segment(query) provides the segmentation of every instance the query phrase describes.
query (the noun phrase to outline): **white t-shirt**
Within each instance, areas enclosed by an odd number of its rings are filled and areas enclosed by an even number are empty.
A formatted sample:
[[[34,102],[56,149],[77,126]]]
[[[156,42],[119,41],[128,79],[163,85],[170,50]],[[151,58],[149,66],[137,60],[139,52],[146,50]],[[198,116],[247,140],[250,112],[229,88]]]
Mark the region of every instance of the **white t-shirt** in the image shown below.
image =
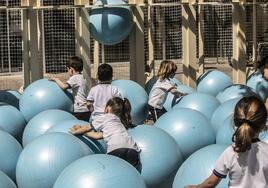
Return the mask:
[[[167,97],[168,93],[168,91],[175,86],[171,84],[169,79],[165,78],[167,79],[162,80],[158,79],[154,85],[149,95],[149,99],[148,104],[153,107],[155,108],[162,109],[163,107],[163,105]]]
[[[128,134],[128,133],[126,129],[119,118],[115,114],[109,113],[98,115],[92,122],[93,127],[98,131],[101,131],[103,134],[103,138],[107,145],[107,153],[108,153],[114,150],[122,148],[128,148],[133,149],[137,151],[141,151],[140,150],[137,145],[134,141]]]
[[[114,97],[121,97],[121,95],[118,88],[117,87],[110,84],[111,83],[106,84],[100,83],[95,86],[91,88],[89,93],[87,97],[87,100],[93,103],[94,110],[91,115],[91,120],[92,120],[97,116],[104,113],[106,105],[109,99],[113,98]]]
[[[217,176],[221,178],[225,178],[229,173],[229,188],[268,188],[268,144],[262,141],[258,141],[251,144],[251,149],[243,153],[238,153],[234,151],[232,146],[229,146],[222,154],[217,161],[213,173]]]
[[[87,90],[86,81],[82,74],[76,74],[72,76],[67,80],[67,83],[70,87],[71,88],[74,100],[74,112],[85,112],[89,111],[87,107],[87,102],[86,98],[87,94]]]

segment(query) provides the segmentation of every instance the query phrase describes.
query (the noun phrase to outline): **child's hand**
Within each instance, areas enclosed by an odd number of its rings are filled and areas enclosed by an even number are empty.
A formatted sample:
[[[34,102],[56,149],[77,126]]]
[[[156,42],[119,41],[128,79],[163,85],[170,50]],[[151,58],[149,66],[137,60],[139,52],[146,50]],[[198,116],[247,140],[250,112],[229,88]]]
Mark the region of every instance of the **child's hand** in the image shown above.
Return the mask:
[[[72,135],[78,134],[78,130],[81,129],[81,125],[74,125],[73,127],[69,129],[69,133],[74,134]]]
[[[48,80],[51,81],[56,81],[57,78],[51,77],[49,77]]]

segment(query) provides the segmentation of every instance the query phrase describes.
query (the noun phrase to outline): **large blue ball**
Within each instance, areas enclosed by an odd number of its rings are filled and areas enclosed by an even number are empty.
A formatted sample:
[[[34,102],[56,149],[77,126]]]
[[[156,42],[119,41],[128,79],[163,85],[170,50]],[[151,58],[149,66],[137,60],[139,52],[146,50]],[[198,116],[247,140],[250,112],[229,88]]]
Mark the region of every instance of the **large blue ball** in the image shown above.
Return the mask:
[[[17,185],[21,188],[43,188],[52,187],[56,180],[58,176],[64,168],[74,161],[80,158],[92,153],[86,144],[85,144],[77,138],[73,136],[63,133],[50,133],[39,137],[34,140],[24,148],[18,160],[16,172]]]
[[[160,128],[165,131],[175,139],[184,158],[185,159],[197,150],[208,145],[215,143],[215,139],[216,137],[208,119],[204,115],[199,112],[195,110],[184,108],[174,109],[170,111],[162,116],[156,121],[155,126]]]
[[[220,102],[213,96],[208,94],[202,93],[193,93],[183,97],[174,107],[175,108],[188,108],[199,111],[200,112],[208,118],[209,121],[211,117],[215,110],[220,104]]]
[[[88,123],[88,122],[80,120],[74,119],[70,120],[66,120],[59,122],[55,124],[45,132],[47,133],[58,132],[69,133],[69,129],[75,125],[82,125],[80,126],[87,125]],[[92,151],[92,152],[97,153],[106,153],[107,147],[107,146],[103,139],[99,140],[91,139],[85,136],[79,135],[77,135],[78,138],[86,144],[87,144]]]
[[[202,183],[205,179],[211,175],[217,160],[221,154],[225,150],[227,146],[225,145],[210,145],[208,146],[203,148],[199,150],[194,153],[182,164],[177,173],[175,177],[175,179],[173,183],[173,188],[182,188],[186,186],[187,185],[196,185]],[[219,185],[217,185],[217,188],[227,188],[228,186],[228,182],[227,178],[221,181]]]
[[[241,98],[236,98],[227,101],[223,103],[219,106],[218,107],[214,112],[212,116],[210,122],[211,120],[211,125],[216,133],[218,130],[222,125],[224,120],[229,116],[234,113],[234,110],[237,103]]]
[[[100,154],[96,154],[82,158],[74,162],[64,169],[63,171],[59,176],[53,187],[56,188],[109,188],[113,187],[118,188],[146,188],[144,181],[141,176],[135,168],[125,161],[119,158],[109,155]]]
[[[0,172],[0,187],[3,188],[17,188],[17,187],[13,181],[4,173],[1,171]]]
[[[177,97],[173,95],[173,94],[169,92],[165,102],[164,103],[164,108],[168,111],[172,109],[174,105],[175,105],[179,102],[182,97]],[[189,94],[194,93],[195,91],[194,89],[188,86],[180,84],[176,86],[178,91],[182,93]]]
[[[52,81],[48,81],[47,79],[42,79],[37,81],[36,81],[29,85],[25,90],[21,97],[20,102],[20,110],[24,116],[27,122],[28,121],[32,118],[32,117],[41,112],[46,110],[53,109],[59,109],[67,111],[73,111],[73,102],[72,98],[65,93],[56,83]]]
[[[233,114],[232,114],[226,118],[223,122],[220,128],[218,129],[216,139],[216,143],[219,144],[228,144],[228,145],[232,144],[232,136],[234,132],[233,119]]]
[[[21,137],[24,129],[26,125],[26,122],[22,114],[16,107],[9,105],[5,103],[0,103],[0,128],[5,131],[9,133],[20,141],[21,141]]]
[[[225,88],[231,85],[232,85],[232,81],[230,77],[226,74],[222,72],[217,70],[212,70],[214,71],[209,71],[200,76],[197,81],[197,91],[202,93],[206,93],[215,96],[221,91]]]
[[[21,146],[16,139],[9,134],[5,132],[0,130],[0,170],[4,172],[6,174],[14,181],[16,180],[15,175],[17,162],[20,154],[22,150],[22,148]],[[1,180],[0,183],[1,185]]]
[[[164,131],[158,128],[146,125],[141,125],[129,130],[129,133],[133,138],[141,149],[140,157],[141,163],[141,174],[145,181],[148,187],[154,187],[152,188],[161,187],[160,184],[166,181],[170,177],[171,177],[178,168],[183,161],[183,157],[175,140],[169,135]]]
[[[142,124],[146,118],[147,116],[147,110],[148,96],[143,87],[141,86],[137,83],[133,81],[129,80],[116,80],[112,82],[112,84],[118,87],[123,97],[128,99],[130,101],[132,110],[131,111],[132,120],[134,124]]]
[[[258,72],[253,73],[247,80],[247,84],[246,85],[253,89],[258,96],[260,96],[260,97],[264,102],[267,99],[268,95],[268,81],[264,79],[261,73],[257,71]]]
[[[51,127],[55,124],[62,121],[67,120],[76,119],[73,115],[67,112],[62,110],[53,109],[51,110],[47,110],[40,113],[35,116],[29,121],[24,130],[23,135],[23,145],[24,147],[33,140],[39,136],[40,136],[43,134]]]
[[[0,102],[3,102],[13,106],[17,108],[18,110],[19,108],[19,102],[21,95],[21,94],[15,91],[11,90],[6,90],[4,91],[0,91]]]
[[[92,8],[90,12],[89,21],[90,32],[92,37],[99,42],[106,45],[113,45],[121,42],[128,36],[132,29],[133,23],[133,17],[131,9],[129,6],[115,6],[113,7],[102,7]],[[126,2],[122,0],[97,0],[95,5],[107,5],[126,4]]]
[[[235,84],[227,87],[222,91],[217,94],[216,98],[222,103],[235,98],[240,98],[248,96],[256,96],[256,95],[253,90],[249,87],[245,85],[239,84]]]

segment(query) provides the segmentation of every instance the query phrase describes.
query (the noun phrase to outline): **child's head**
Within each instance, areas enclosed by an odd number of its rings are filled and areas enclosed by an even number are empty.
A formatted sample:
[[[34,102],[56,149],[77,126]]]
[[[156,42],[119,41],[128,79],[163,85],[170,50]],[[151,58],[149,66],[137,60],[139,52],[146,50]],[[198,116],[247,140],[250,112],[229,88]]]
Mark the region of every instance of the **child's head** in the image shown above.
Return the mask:
[[[113,77],[113,69],[111,65],[107,64],[101,64],[100,66],[99,64],[97,75],[98,73],[98,80],[101,81],[111,81]]]
[[[264,78],[264,79],[268,80],[268,56],[264,57],[259,63],[259,68]]]
[[[234,151],[239,152],[244,152],[250,149],[251,148],[252,140],[253,138],[258,137],[258,135],[261,131],[266,129],[266,125],[267,111],[264,104],[260,99],[255,96],[251,96],[249,97],[244,97],[236,104],[234,112],[234,125],[236,128],[235,134],[234,132],[232,139],[235,144],[234,149]]]
[[[172,61],[168,60],[165,60],[161,62],[160,67],[158,71],[158,75],[157,76],[161,79],[170,78],[174,77],[177,70],[177,68],[176,64]]]
[[[71,76],[75,74],[76,73],[81,73],[83,70],[83,60],[80,58],[76,56],[74,56],[70,58],[67,66],[68,72]]]
[[[112,113],[119,117],[121,121],[127,129],[133,127],[132,121],[130,113],[131,113],[131,106],[129,100],[125,98],[123,99],[119,97],[114,97],[107,102],[105,111],[111,113]]]

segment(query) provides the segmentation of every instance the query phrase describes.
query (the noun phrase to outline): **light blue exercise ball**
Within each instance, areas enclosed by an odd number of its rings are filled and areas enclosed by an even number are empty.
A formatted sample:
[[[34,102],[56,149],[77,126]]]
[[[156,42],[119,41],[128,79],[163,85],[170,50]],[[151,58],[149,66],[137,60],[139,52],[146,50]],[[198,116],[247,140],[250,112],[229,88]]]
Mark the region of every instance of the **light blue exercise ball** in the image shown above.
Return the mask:
[[[46,131],[46,135],[48,133],[57,132],[61,132],[70,134],[69,131],[69,129],[75,125],[79,125],[83,126],[89,124],[88,122],[80,120],[74,119],[70,120],[66,120],[59,122],[55,124],[50,128]],[[103,139],[97,140],[89,138],[85,136],[79,135],[75,136],[80,139],[82,141],[87,145],[88,145],[92,152],[97,153],[106,153],[107,147],[107,146]]]
[[[128,36],[132,29],[133,23],[133,17],[131,8],[128,6],[115,6],[111,7],[95,7],[90,10],[89,23],[90,33],[93,38],[99,42],[105,45],[113,45],[122,42]],[[127,5],[125,1],[121,0],[97,0],[95,5],[117,5],[123,4]]]
[[[214,112],[220,104],[220,102],[213,96],[208,94],[202,93],[193,93],[183,97],[173,108],[188,108],[199,111],[200,112],[208,118],[209,121],[211,117]]]
[[[180,166],[183,161],[183,157],[176,142],[169,134],[162,130],[156,127],[145,125],[140,125],[135,128],[128,131],[140,148],[141,150],[140,156],[141,166],[141,174],[147,185],[149,187],[153,188],[162,187],[161,184],[174,175],[176,171]]]
[[[156,121],[155,126],[162,129],[170,135],[175,139],[184,158],[185,159],[197,150],[208,145],[215,143],[216,136],[212,128],[208,119],[204,115],[197,111],[192,109],[184,108],[180,108],[178,109],[174,109],[166,113],[162,116]]]
[[[197,92],[206,93],[215,96],[221,91],[225,89],[227,87],[233,84],[231,79],[228,75],[223,72],[217,70],[214,70],[206,72],[200,76],[197,80]]]
[[[232,99],[227,101],[223,103],[219,106],[218,107],[214,112],[212,116],[210,121],[214,131],[217,132],[219,128],[220,128],[223,123],[224,120],[229,116],[234,113],[234,110],[237,103],[241,98],[240,97],[238,98]]]
[[[136,169],[127,162],[117,157],[111,155],[97,154],[95,155],[87,156],[80,159],[74,162],[64,169],[57,179],[53,187],[54,188],[112,188],[110,187],[119,188],[146,188],[146,184]]]
[[[150,92],[153,87],[153,86],[156,82],[158,78],[157,76],[153,76],[145,85],[145,91],[147,92],[148,96]],[[170,78],[171,85],[172,84],[176,86],[182,85],[182,84],[178,79],[174,78]]]
[[[236,98],[240,98],[250,96],[256,96],[255,92],[249,87],[245,85],[239,84],[235,84],[227,87],[222,91],[217,94],[216,98],[222,103],[223,103],[229,100]]]
[[[182,97],[177,97],[171,93],[169,92],[167,96],[166,100],[163,106],[164,106],[164,108],[168,111],[172,109],[174,105],[176,105]],[[178,91],[185,94],[190,94],[195,92],[195,90],[189,86],[183,85],[181,84],[176,86]]]
[[[18,110],[19,108],[19,102],[21,95],[21,94],[16,91],[10,90],[3,90],[1,91],[0,92],[0,102],[3,102],[13,106],[17,108]]]
[[[175,177],[172,188],[183,188],[187,185],[196,185],[202,183],[205,179],[211,175],[215,166],[216,161],[227,147],[227,145],[223,145],[213,144],[215,145],[210,145],[203,148],[199,150],[194,153],[185,161],[184,162],[179,169]],[[224,179],[222,179],[222,181],[217,186],[217,188],[227,188],[228,186],[228,178]]]
[[[263,78],[262,74],[258,71],[257,71],[251,75],[247,80],[247,81],[246,85],[253,89],[254,92],[265,102],[268,96],[268,81]]]
[[[46,110],[53,109],[59,109],[67,111],[73,111],[73,101],[71,97],[59,87],[56,83],[52,81],[48,81],[47,79],[42,79],[34,82],[27,87],[21,97],[20,102],[20,110],[24,116],[26,120],[27,121],[28,121],[33,117],[39,113]]]
[[[7,175],[14,181],[16,180],[15,175],[16,171],[16,167],[19,156],[22,150],[22,148],[18,141],[12,136],[6,132],[0,130],[0,170],[4,172]],[[1,180],[0,183],[1,185]]]
[[[216,139],[216,144],[228,144],[228,145],[232,144],[232,136],[234,132],[233,119],[233,114],[232,114],[226,118],[223,122],[220,128],[218,129]]]
[[[130,102],[132,110],[131,111],[132,120],[134,124],[142,124],[146,118],[147,116],[148,109],[147,106],[148,100],[148,96],[143,87],[141,86],[137,83],[133,81],[129,80],[116,80],[112,82],[112,85],[116,86],[119,88],[120,92],[124,98],[127,98]]]
[[[24,130],[23,135],[23,145],[24,147],[33,140],[39,136],[40,136],[43,134],[51,127],[55,124],[62,121],[76,119],[76,117],[69,113],[63,110],[51,109],[52,110],[47,110],[40,113],[33,117],[27,124]]]
[[[71,163],[76,160],[92,153],[88,146],[74,136],[63,133],[51,133],[40,136],[27,145],[23,150],[18,160],[16,171],[17,184],[19,188],[45,188],[52,187],[61,171],[67,166]]]
[[[0,170],[0,187],[3,188],[17,188],[16,184],[4,173]]]
[[[5,131],[9,133],[13,136],[20,141],[24,129],[26,125],[26,122],[22,114],[16,107],[9,105],[5,103],[0,103],[0,128]]]

